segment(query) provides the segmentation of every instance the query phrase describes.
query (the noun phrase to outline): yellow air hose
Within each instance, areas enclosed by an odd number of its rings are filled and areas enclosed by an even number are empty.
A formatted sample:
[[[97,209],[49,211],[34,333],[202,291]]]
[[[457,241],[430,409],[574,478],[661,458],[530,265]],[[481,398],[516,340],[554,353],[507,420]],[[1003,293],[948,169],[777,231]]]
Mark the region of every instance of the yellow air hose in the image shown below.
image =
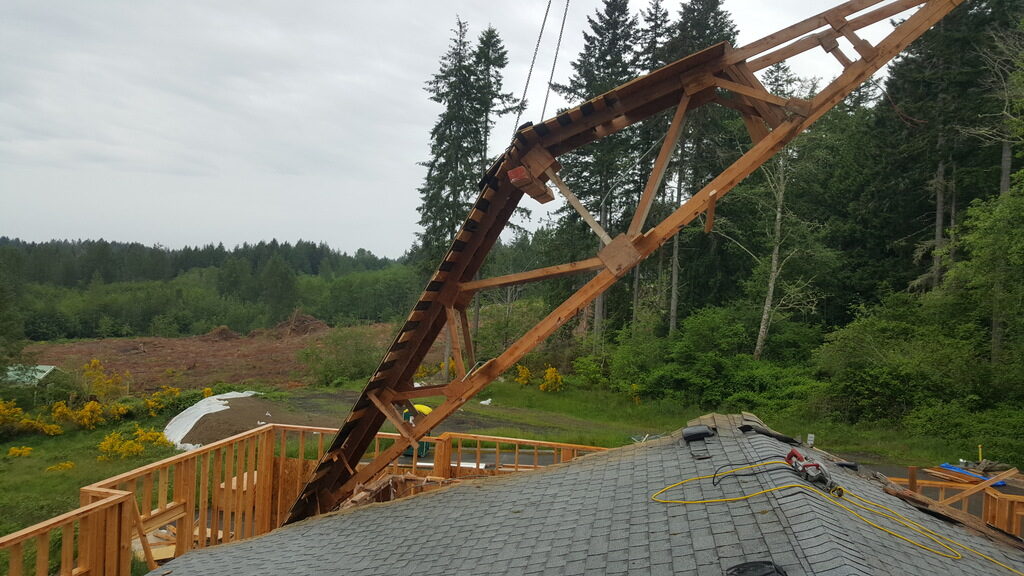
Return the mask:
[[[772,460],[735,468],[726,472],[690,478],[663,488],[652,495],[652,500],[662,503],[671,503],[688,505],[731,502],[746,500],[764,494],[789,488],[805,490],[821,497],[871,526],[906,542],[940,556],[952,559],[962,559],[962,555],[948,544],[970,552],[1019,576],[1024,576],[1024,573],[961,543],[941,535],[885,506],[858,496],[845,488],[833,490],[831,495],[810,485],[797,483],[787,484],[736,497],[699,500],[679,500],[659,498],[666,492],[691,482],[709,479],[715,479],[746,470],[771,465],[781,464],[790,469],[790,464],[783,460]],[[937,549],[875,523],[856,511],[853,507],[887,518],[926,538],[942,549]]]

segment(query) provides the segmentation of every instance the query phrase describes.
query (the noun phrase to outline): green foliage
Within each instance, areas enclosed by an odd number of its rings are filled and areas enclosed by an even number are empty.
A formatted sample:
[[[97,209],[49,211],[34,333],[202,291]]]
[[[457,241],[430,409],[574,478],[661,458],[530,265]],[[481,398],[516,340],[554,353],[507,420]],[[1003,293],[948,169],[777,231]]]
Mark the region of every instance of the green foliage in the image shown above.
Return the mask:
[[[316,384],[324,386],[337,386],[352,380],[368,380],[376,367],[385,348],[376,342],[377,334],[370,327],[347,327],[333,329],[327,337],[310,347],[300,352],[300,360],[305,363]]]
[[[949,402],[933,402],[918,407],[904,418],[903,423],[908,431],[917,436],[939,439],[947,444],[948,459],[958,457],[970,460],[977,460],[977,445],[982,444],[984,457],[988,459],[1017,464],[1024,461],[1024,413],[1017,405],[1003,404],[983,409],[976,396]]]

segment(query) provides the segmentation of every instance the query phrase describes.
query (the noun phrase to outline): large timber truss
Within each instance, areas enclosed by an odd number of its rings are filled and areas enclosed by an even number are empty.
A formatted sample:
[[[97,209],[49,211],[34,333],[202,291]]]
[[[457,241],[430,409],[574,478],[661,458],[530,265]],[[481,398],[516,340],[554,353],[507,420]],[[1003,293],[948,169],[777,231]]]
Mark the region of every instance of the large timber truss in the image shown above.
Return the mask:
[[[703,212],[707,230],[712,225],[717,201],[942,18],[963,0],[851,0],[738,49],[720,43],[623,85],[540,124],[523,126],[516,134],[513,143],[484,175],[479,197],[431,280],[291,509],[287,523],[334,509],[385,469],[387,465],[584,308]],[[627,231],[612,238],[587,212],[560,178],[557,157],[673,107],[676,111]],[[550,183],[566,197],[601,239],[603,247],[590,259],[494,278],[473,280],[524,193],[543,203],[555,198]],[[748,151],[663,220],[649,228],[647,217],[679,138],[686,112],[713,102],[739,112],[753,142]],[[465,309],[478,290],[594,271],[594,277],[497,357],[476,366]],[[844,72],[810,100],[778,97],[765,89],[753,72],[819,47],[835,56]],[[411,378],[444,328],[451,338],[456,374],[451,383],[415,388]],[[390,421],[402,437],[370,463],[359,461],[384,421]],[[917,10],[874,46],[857,34],[862,28],[915,8]],[[414,425],[403,420],[401,410],[422,397],[439,397],[441,402],[428,416],[418,416]]]

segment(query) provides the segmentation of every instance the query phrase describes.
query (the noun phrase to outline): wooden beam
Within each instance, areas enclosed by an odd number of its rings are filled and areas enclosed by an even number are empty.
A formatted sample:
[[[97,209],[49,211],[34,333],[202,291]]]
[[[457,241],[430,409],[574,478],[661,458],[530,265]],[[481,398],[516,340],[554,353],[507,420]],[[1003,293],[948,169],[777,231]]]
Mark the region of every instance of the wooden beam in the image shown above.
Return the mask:
[[[425,397],[448,395],[449,384],[425,386],[414,387],[406,390],[397,391],[391,394],[391,398],[395,400],[410,400]]]
[[[416,439],[416,434],[390,401],[385,401],[381,399],[376,391],[370,391],[366,395],[386,418],[393,424],[400,435],[408,441],[412,445],[414,449],[418,447]],[[403,451],[406,446],[402,446]]]
[[[470,366],[474,366],[476,362],[475,357],[475,353],[473,340],[465,307],[457,308],[458,313],[464,340],[464,352]]]
[[[1015,468],[1012,468],[977,484],[973,485],[957,494],[941,501],[940,503],[947,506],[963,499],[967,498],[976,493],[983,491],[994,484],[1016,475],[1019,471]]]
[[[447,323],[450,342],[456,369],[456,374],[459,379],[466,377],[466,371],[461,342],[459,335],[459,321],[453,307],[446,307],[445,311],[447,319]],[[447,357],[443,361],[448,362]]]
[[[735,89],[751,91],[755,94],[761,94],[760,98],[754,95],[737,92],[741,99],[749,102],[769,126],[774,129],[786,119],[786,115],[782,107],[786,104],[786,100],[771,95],[749,68],[745,62],[739,62],[723,70],[736,84]],[[764,100],[765,96],[777,98],[773,101]]]
[[[773,52],[766,54],[762,54],[747,60],[748,65],[752,71],[763,69],[801,53],[815,48],[820,44],[820,38],[828,37],[835,40],[840,34],[833,30],[828,30],[819,34],[807,36]],[[900,0],[895,3],[880,7],[848,21],[854,30],[863,28],[875,23],[891,17],[921,4],[926,4],[925,0]],[[823,16],[819,28],[828,25]],[[743,47],[744,53],[750,45]]]
[[[749,114],[741,114],[742,119],[751,138],[752,143],[756,144],[768,135],[769,131],[760,117]]]
[[[561,179],[555,171],[549,168],[546,173],[549,178],[553,182],[569,203],[590,227],[606,246],[611,242],[611,238],[603,228],[593,217],[589,212]]]
[[[779,106],[784,106],[788,101],[788,99],[777,96],[764,89],[760,89],[722,78],[716,77],[715,82],[718,87],[724,89],[767,103]]]
[[[465,282],[460,285],[460,291],[465,292],[474,292],[484,289],[494,288],[537,281],[596,270],[602,268],[603,264],[596,256],[585,260],[542,268],[503,276]]]
[[[689,94],[684,90],[669,127],[655,163],[640,198],[635,212],[628,228],[627,236],[635,236],[641,233],[644,226],[657,191],[663,181],[668,164],[681,136],[686,113],[690,99]]]
[[[862,58],[869,59],[873,58],[876,53],[875,49],[866,41],[858,36],[844,17],[837,15],[827,15],[826,19],[834,30],[842,35],[847,39]]]
[[[815,15],[783,29],[775,32],[733,51],[727,58],[727,63],[732,63],[746,60],[801,37],[827,25],[826,17],[832,15],[844,17],[871,7],[885,0],[858,0],[845,3]],[[922,3],[926,0],[916,0],[914,5]]]
[[[712,230],[714,222],[716,205],[717,203],[717,190],[712,190],[708,197],[705,220],[704,230],[705,234],[710,234]]]

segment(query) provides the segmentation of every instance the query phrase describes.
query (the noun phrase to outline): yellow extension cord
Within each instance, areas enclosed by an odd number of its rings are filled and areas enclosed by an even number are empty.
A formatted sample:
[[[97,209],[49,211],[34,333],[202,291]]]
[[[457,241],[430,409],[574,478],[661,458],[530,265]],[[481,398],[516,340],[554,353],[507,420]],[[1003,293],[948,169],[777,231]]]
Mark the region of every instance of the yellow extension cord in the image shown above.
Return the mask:
[[[702,504],[740,501],[771,492],[791,488],[806,490],[822,497],[833,504],[847,511],[865,523],[875,528],[937,555],[952,559],[960,559],[964,557],[955,549],[945,543],[948,543],[970,552],[1020,576],[1024,576],[1024,573],[961,543],[941,535],[921,525],[882,505],[860,497],[844,488],[841,496],[837,497],[811,486],[803,484],[786,484],[738,497],[700,500],[674,500],[658,498],[659,496],[672,489],[691,482],[725,476],[745,470],[775,464],[780,464],[790,467],[789,463],[783,460],[774,460],[741,467],[721,473],[690,478],[663,488],[651,496],[652,500],[663,503],[692,504]],[[905,536],[871,521],[843,502],[845,502],[862,510],[885,517],[925,537],[946,551],[940,550]]]

